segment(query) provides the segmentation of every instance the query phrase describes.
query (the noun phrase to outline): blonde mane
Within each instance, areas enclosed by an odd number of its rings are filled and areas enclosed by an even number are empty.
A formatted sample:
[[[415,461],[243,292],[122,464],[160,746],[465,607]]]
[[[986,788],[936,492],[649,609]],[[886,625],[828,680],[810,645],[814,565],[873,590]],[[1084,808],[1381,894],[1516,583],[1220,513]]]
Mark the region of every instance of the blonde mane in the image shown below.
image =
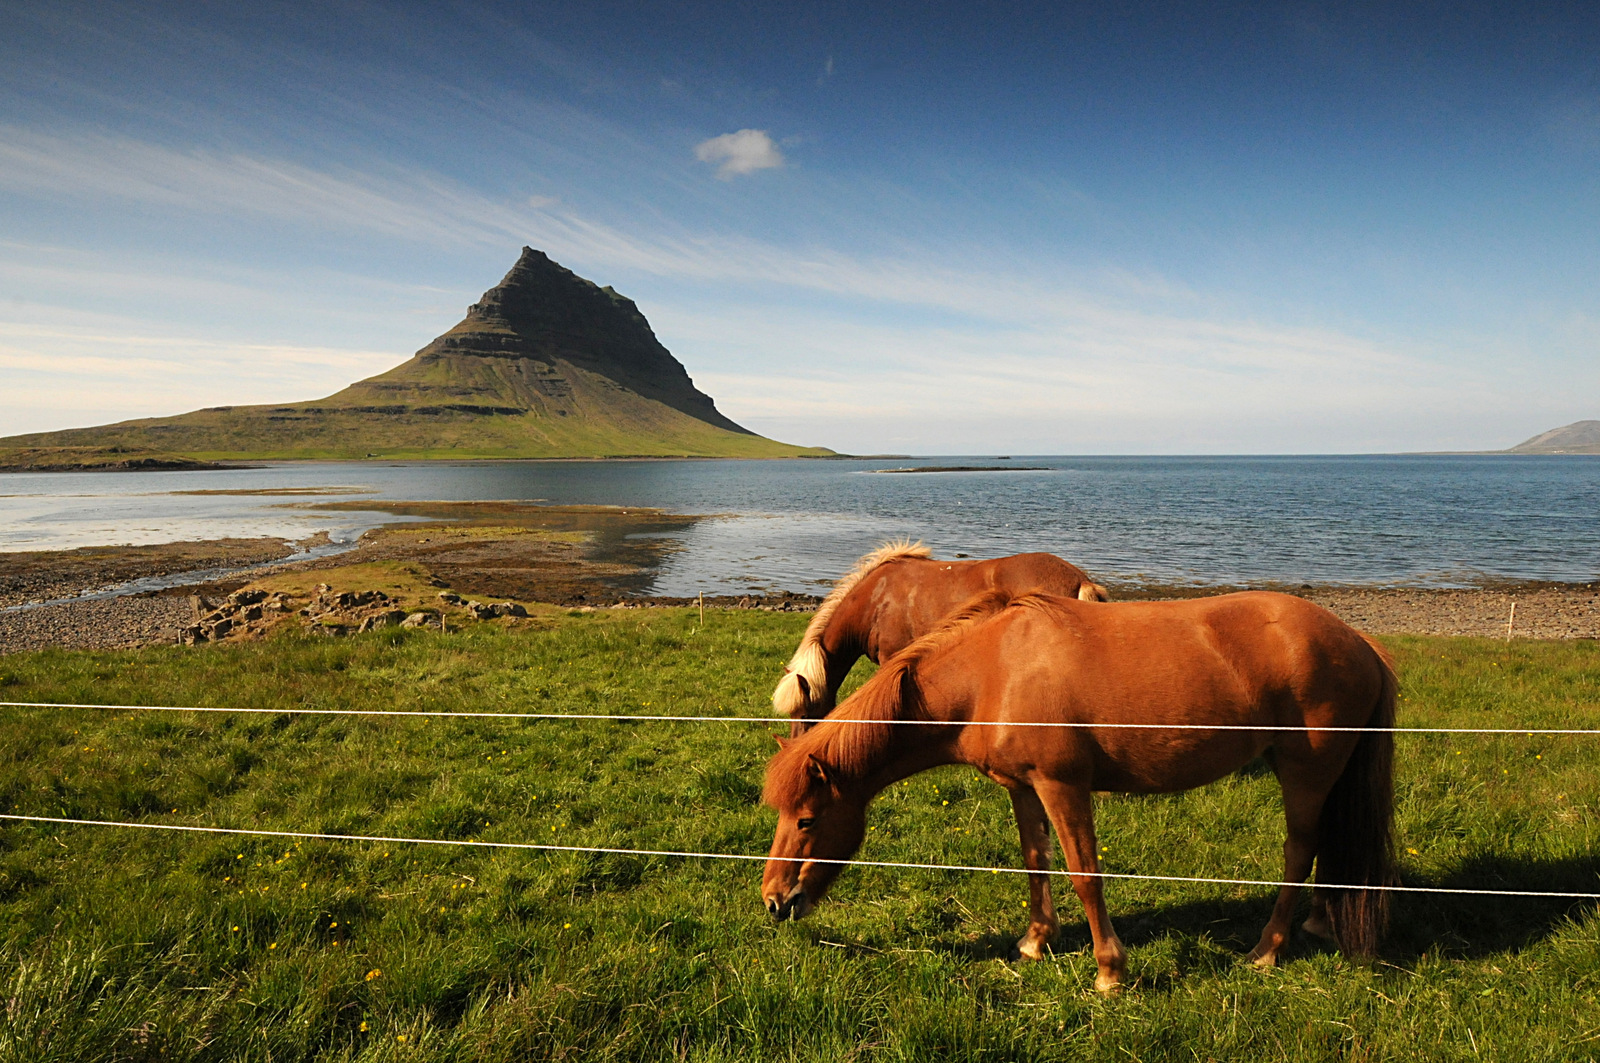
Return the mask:
[[[804,762],[814,755],[844,780],[857,781],[867,776],[893,740],[896,726],[891,722],[917,718],[914,690],[907,690],[907,678],[914,679],[916,666],[927,656],[961,636],[969,627],[1013,605],[1038,605],[1035,595],[1014,599],[1007,591],[997,589],[973,598],[935,630],[919,638],[896,655],[841,706],[803,736],[786,743],[769,764],[764,793],[765,802],[777,808],[792,807],[802,799],[811,781]]]
[[[812,703],[832,694],[826,690],[826,662],[821,640],[833,616],[846,596],[872,571],[883,564],[904,559],[929,559],[932,551],[921,543],[902,539],[887,543],[859,559],[854,568],[837,582],[818,608],[806,629],[799,646],[786,666],[786,673],[773,692],[772,701],[775,715],[792,717],[800,714]]]

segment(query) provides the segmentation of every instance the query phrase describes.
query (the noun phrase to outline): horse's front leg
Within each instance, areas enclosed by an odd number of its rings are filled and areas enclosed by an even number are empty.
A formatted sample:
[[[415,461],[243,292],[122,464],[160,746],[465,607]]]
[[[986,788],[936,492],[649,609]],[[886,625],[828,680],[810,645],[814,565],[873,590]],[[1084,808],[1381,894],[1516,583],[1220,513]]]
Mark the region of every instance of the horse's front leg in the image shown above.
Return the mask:
[[[1030,787],[1010,779],[999,779],[1009,791],[1020,836],[1024,865],[1031,872],[1028,876],[1030,899],[1030,924],[1027,932],[1016,944],[1016,952],[1020,958],[1039,961],[1058,930],[1058,922],[1054,911],[1047,872],[1051,862],[1051,847],[1049,822],[1045,809],[1036,792]]]
[[[1279,771],[1286,816],[1287,832],[1284,848],[1284,882],[1273,911],[1257,945],[1248,956],[1250,962],[1265,966],[1275,965],[1291,934],[1291,921],[1296,900],[1302,884],[1311,873],[1316,851],[1317,828],[1326,795],[1325,790],[1285,781],[1285,772]],[[1327,936],[1325,906],[1314,893],[1312,916],[1307,921],[1306,930]]]
[[[1097,856],[1091,792],[1089,785],[1048,780],[1036,783],[1036,791],[1050,817],[1062,846],[1072,883],[1085,911],[1091,934],[1098,971],[1095,986],[1100,993],[1109,995],[1119,990],[1126,976],[1126,949],[1114,930],[1105,906]]]

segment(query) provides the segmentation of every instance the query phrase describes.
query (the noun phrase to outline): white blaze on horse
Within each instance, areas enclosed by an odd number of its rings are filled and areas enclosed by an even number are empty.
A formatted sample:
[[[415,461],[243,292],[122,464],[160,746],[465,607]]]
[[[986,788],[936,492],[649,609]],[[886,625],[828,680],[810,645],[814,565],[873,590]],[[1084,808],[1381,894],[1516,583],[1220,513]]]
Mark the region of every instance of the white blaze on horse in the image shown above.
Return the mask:
[[[879,664],[935,628],[976,595],[1001,592],[1015,598],[1034,591],[1101,603],[1110,600],[1105,588],[1091,581],[1081,569],[1049,553],[1028,553],[988,560],[937,561],[923,544],[898,541],[862,557],[850,573],[841,578],[817,610],[772,697],[775,714],[792,718],[795,736],[833,709],[838,688],[860,656]]]
[[[1280,783],[1287,825],[1282,882],[1276,905],[1251,958],[1273,964],[1287,944],[1296,896],[1315,865],[1317,880],[1307,931],[1334,938],[1349,954],[1372,953],[1386,924],[1386,886],[1392,882],[1392,733],[1398,686],[1388,656],[1377,644],[1313,603],[1282,594],[1246,593],[1185,601],[1096,605],[1033,594],[1007,603],[1003,594],[973,601],[944,626],[898,654],[835,711],[799,737],[786,740],[767,768],[765,799],[780,815],[761,891],[774,918],[801,918],[817,904],[862,842],[869,800],[893,783],[939,764],[968,763],[1009,790],[1020,832],[1024,866],[1035,873],[1050,867],[1050,825],[1062,843],[1070,879],[1088,917],[1101,992],[1112,992],[1125,978],[1126,953],[1106,913],[1090,797],[1094,792],[1163,793],[1201,787],[1264,755]],[[1018,951],[1037,958],[1058,930],[1047,875],[1029,874],[1031,921]],[[1185,727],[1105,727],[1101,724],[1179,724]]]

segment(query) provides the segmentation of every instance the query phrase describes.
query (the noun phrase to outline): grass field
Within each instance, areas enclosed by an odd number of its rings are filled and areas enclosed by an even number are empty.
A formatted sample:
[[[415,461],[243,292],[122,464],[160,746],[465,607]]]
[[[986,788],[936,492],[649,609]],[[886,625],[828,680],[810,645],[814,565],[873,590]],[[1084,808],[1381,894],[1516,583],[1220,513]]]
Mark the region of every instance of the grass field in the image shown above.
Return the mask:
[[[0,825],[1,1057],[8,1060],[594,1059],[821,1060],[1591,1059],[1600,1055],[1600,923],[1594,902],[1403,897],[1382,958],[1359,964],[1304,940],[1276,971],[1242,965],[1272,902],[1267,888],[1116,882],[1107,888],[1113,916],[1131,951],[1131,990],[1112,1000],[1096,998],[1086,930],[1069,894],[1055,957],[1022,967],[1004,959],[1025,924],[1025,887],[1018,875],[851,869],[810,920],[774,926],[758,899],[760,864],[319,841],[292,842],[106,828]],[[757,853],[770,844],[773,815],[756,802],[774,728],[752,724],[623,724],[0,709],[0,806],[5,812],[201,825]],[[655,611],[552,616],[515,631],[487,626],[444,635],[388,630],[344,641],[285,637],[264,644],[0,657],[0,699],[26,701],[299,707],[757,714],[806,617],[771,613]],[[1397,831],[1408,884],[1600,892],[1600,737],[1400,737]],[[1600,645],[1392,638],[1404,682],[1402,725],[1600,726]],[[1190,795],[1099,800],[1101,837],[1110,871],[1277,878],[1281,822],[1271,775],[1247,771]],[[969,770],[949,768],[896,787],[873,807],[863,858],[1018,866],[1016,834],[1004,793]]]

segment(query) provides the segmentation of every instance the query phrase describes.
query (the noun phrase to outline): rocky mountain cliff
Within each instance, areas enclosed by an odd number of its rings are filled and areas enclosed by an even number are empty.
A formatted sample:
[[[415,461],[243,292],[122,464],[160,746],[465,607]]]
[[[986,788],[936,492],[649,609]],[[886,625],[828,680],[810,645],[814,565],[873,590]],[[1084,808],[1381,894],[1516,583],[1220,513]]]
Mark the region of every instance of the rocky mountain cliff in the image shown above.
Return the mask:
[[[632,300],[570,272],[537,250],[527,248],[501,282],[470,307],[464,319],[395,368],[320,400],[272,406],[217,407],[178,416],[0,439],[0,446],[107,447],[156,450],[207,459],[404,457],[413,458],[687,456],[752,457],[821,456],[832,452],[780,443],[755,434],[724,416],[658,339]]]
[[[464,319],[394,370],[351,386],[325,402],[405,402],[418,405],[494,400],[559,416],[570,416],[575,386],[569,368],[579,369],[703,422],[740,434],[754,434],[717,412],[712,398],[695,388],[684,367],[662,345],[635,304],[609,287],[600,287],[557,264],[541,252],[528,247],[501,282],[470,307]]]
[[[1506,453],[1539,454],[1600,454],[1600,420],[1583,420],[1544,432],[1509,449]]]

